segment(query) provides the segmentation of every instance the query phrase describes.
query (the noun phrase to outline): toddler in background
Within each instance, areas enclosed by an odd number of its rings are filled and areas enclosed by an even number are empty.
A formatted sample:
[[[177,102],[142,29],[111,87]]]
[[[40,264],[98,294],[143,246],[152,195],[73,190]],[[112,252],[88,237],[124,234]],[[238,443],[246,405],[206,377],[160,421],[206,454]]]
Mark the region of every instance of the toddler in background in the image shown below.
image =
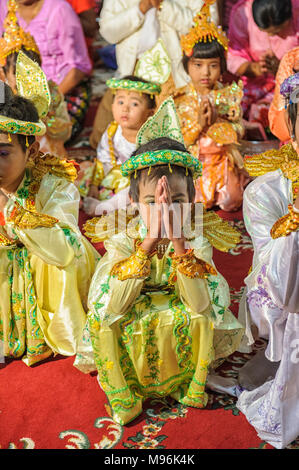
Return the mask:
[[[129,179],[122,176],[119,166],[128,159],[136,148],[136,136],[141,127],[154,112],[155,102],[154,96],[160,92],[160,86],[134,76],[128,76],[121,79],[109,79],[107,84],[114,94],[112,109],[114,120],[108,127],[102,137],[97,149],[97,158],[94,164],[86,170],[77,182],[81,195],[86,196],[83,203],[84,210],[89,215],[100,215],[105,211],[111,211],[117,208],[119,204],[128,202],[128,193]]]

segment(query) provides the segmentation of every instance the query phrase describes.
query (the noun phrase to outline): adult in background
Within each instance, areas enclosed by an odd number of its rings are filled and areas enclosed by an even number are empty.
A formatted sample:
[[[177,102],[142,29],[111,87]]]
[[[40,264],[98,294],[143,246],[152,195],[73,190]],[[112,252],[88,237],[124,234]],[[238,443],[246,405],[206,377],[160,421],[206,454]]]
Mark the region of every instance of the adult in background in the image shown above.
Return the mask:
[[[87,46],[91,60],[92,60],[93,56],[92,48],[92,44],[98,30],[97,20],[96,5],[96,0],[67,0],[79,17],[84,34]]]
[[[118,76],[134,75],[137,63],[144,54],[155,46],[160,38],[163,42],[171,65],[171,75],[164,85],[159,101],[160,104],[169,93],[169,89],[174,87],[179,88],[186,85],[189,80],[181,62],[182,56],[180,44],[180,34],[186,34],[191,27],[193,18],[203,5],[205,0],[105,0],[100,15],[100,33],[106,41],[112,44],[116,44],[116,56],[118,68]],[[104,96],[99,106],[90,140],[91,145],[95,148],[101,136],[112,118],[111,110],[112,96],[108,91]],[[211,9],[211,15],[214,22],[218,23],[218,15],[217,4],[213,2]],[[143,78],[150,79],[144,76]]]
[[[268,115],[269,106],[273,98],[275,83],[275,78],[280,61],[285,53],[298,45],[299,17],[299,0],[240,0],[233,8],[230,16],[229,33],[230,45],[228,55],[228,68],[231,73],[241,76],[245,84],[243,105],[244,117],[250,121],[257,121],[262,123],[265,128],[269,126]]]
[[[89,100],[89,90],[90,86],[87,78],[92,69],[80,20],[68,2],[64,0],[15,0],[18,7],[17,14],[18,22],[25,32],[29,32],[34,38],[40,51],[43,65],[43,69],[48,80],[52,80],[59,85],[59,90],[63,93],[68,104],[68,111],[72,119],[73,128],[71,140],[79,133],[82,127]],[[3,23],[7,13],[7,1],[1,1],[0,6],[0,36],[3,32]]]

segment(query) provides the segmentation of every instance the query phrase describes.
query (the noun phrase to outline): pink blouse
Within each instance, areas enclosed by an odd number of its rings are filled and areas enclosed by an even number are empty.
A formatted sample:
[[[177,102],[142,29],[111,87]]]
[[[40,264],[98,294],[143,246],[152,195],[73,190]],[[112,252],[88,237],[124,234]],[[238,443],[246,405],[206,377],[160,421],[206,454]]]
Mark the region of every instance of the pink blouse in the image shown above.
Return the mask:
[[[232,9],[230,18],[229,33],[229,39],[230,41],[228,55],[228,68],[231,73],[235,74],[241,65],[246,62],[259,61],[268,49],[272,50],[278,59],[281,59],[286,52],[299,45],[299,0],[292,0],[293,12],[293,19],[284,39],[277,35],[271,37],[266,33],[261,31],[255,23],[252,14],[252,6],[253,0],[240,0]]]
[[[52,80],[59,85],[71,69],[76,68],[87,74],[91,72],[92,66],[90,61],[82,28],[78,17],[70,5],[64,0],[44,0],[44,4],[38,14],[28,25],[24,19],[17,15],[20,26],[27,32],[33,36],[39,48],[42,59],[42,67],[46,75],[48,80]],[[3,31],[3,25],[7,12],[7,4],[6,0],[0,0],[0,34],[2,37]]]

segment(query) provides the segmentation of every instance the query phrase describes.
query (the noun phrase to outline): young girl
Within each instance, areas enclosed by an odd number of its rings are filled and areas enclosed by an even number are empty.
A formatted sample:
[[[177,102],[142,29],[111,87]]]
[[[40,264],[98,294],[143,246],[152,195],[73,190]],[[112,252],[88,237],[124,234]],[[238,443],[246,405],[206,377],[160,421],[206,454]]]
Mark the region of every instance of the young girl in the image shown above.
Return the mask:
[[[16,14],[16,4],[14,0],[8,1],[8,13],[4,23],[4,32],[3,36],[0,40],[0,62],[4,75],[4,79],[14,93],[17,93],[16,80],[16,67],[17,57],[20,50],[41,67],[41,59],[39,50],[33,37],[19,26]],[[64,147],[64,143],[70,138],[72,126],[70,118],[67,111],[67,106],[62,94],[58,89],[58,87],[51,79],[48,84],[50,90],[51,102],[47,116],[43,120],[47,127],[46,135],[37,137],[41,147],[41,151],[61,157],[67,157],[67,153]]]
[[[298,103],[294,102],[299,93],[299,73],[288,78],[282,85],[281,91],[288,105],[287,120],[292,141],[278,150],[272,150],[260,155],[246,158],[245,165],[250,175],[257,178],[246,189],[244,197],[244,218],[247,230],[252,238],[255,250],[251,272],[245,280],[247,291],[245,309],[240,309],[239,317],[247,316],[247,335],[252,345],[255,336],[251,331],[252,322],[257,328],[259,336],[269,340],[264,355],[259,354],[246,364],[240,372],[240,384],[249,390],[240,395],[237,405],[257,431],[260,438],[277,448],[284,448],[299,436],[299,372],[298,349],[299,327],[299,296],[298,291],[299,267],[299,198],[298,194],[299,182],[299,160]]]
[[[113,419],[120,424],[127,424],[142,412],[142,403],[148,397],[159,397],[169,395],[186,405],[204,409],[208,398],[205,387],[209,367],[217,359],[224,358],[237,349],[243,333],[243,328],[229,310],[229,288],[224,278],[217,272],[212,259],[212,247],[208,240],[215,239],[205,226],[205,216],[203,233],[194,234],[187,243],[183,229],[185,216],[179,221],[176,215],[169,217],[172,203],[177,204],[180,210],[186,205],[190,211],[195,195],[193,180],[200,172],[200,162],[186,151],[175,112],[173,100],[169,99],[162,104],[154,118],[150,118],[140,131],[137,150],[122,166],[122,175],[131,176],[130,191],[130,201],[139,207],[139,217],[132,219],[127,228],[107,240],[105,246],[107,252],[98,265],[90,288],[88,322],[83,343],[74,365],[86,373],[97,367],[99,384],[108,397]],[[212,226],[222,250],[234,245],[239,238],[238,233],[211,211],[207,216],[213,218]],[[89,334],[91,338],[95,364],[90,353]]]
[[[192,154],[201,160],[203,164],[202,176],[196,183],[196,201],[204,203],[206,208],[210,208],[215,205],[226,211],[235,211],[241,207],[244,188],[248,180],[243,168],[243,161],[238,149],[238,142],[243,134],[242,117],[240,103],[243,95],[241,82],[224,87],[219,81],[226,68],[226,61],[227,39],[224,32],[210,21],[208,7],[204,7],[200,13],[195,19],[195,24],[188,34],[182,37],[181,41],[183,53],[183,64],[191,79],[189,84],[175,93],[174,98],[181,125],[186,146]]]
[[[120,165],[126,161],[136,148],[136,139],[137,133],[146,120],[153,114],[155,106],[154,96],[160,92],[160,86],[134,76],[128,76],[121,79],[114,79],[108,80],[107,84],[114,94],[112,109],[114,120],[107,128],[97,148],[97,159],[92,169],[87,170],[82,182],[79,179],[79,188],[81,195],[89,195],[84,201],[84,209],[90,215],[100,215],[104,210],[108,211],[115,210],[121,201],[126,205],[129,181],[121,175]],[[98,202],[108,200],[107,202]]]
[[[69,356],[76,353],[78,340],[81,336],[86,319],[85,309],[90,280],[94,270],[97,254],[91,245],[81,234],[77,225],[79,201],[79,195],[73,183],[77,175],[74,163],[41,153],[34,135],[42,135],[45,131],[45,125],[41,122],[36,108],[31,101],[13,94],[9,87],[3,83],[5,93],[4,102],[0,104],[0,338],[3,342],[5,356],[17,358],[22,357],[28,367],[48,357],[53,353]],[[37,92],[39,76],[31,72],[32,83],[35,89],[37,102],[47,108],[47,102],[43,85],[38,86],[40,93]],[[16,82],[20,83],[23,78],[19,77]]]

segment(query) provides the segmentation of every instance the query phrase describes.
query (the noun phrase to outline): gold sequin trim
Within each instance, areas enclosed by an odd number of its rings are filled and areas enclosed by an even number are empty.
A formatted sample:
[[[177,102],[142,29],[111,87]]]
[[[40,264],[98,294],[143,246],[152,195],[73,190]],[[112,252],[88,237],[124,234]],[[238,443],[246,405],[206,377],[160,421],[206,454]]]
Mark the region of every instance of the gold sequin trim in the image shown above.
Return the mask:
[[[208,275],[216,275],[217,272],[213,266],[206,262],[197,258],[194,254],[194,250],[190,248],[185,254],[181,255],[176,255],[173,253],[170,254],[170,258],[172,259],[172,268],[173,270],[170,276],[168,282],[173,285],[177,279],[177,270],[188,278],[193,279],[197,278],[204,279],[208,277]]]
[[[35,212],[31,212],[26,210],[16,202],[13,210],[8,220],[8,223],[11,223],[21,229],[34,229],[38,227],[53,227],[59,220],[49,215],[44,214],[40,214]]]
[[[138,246],[135,252],[128,258],[118,263],[112,268],[111,273],[112,276],[117,276],[119,280],[123,281],[128,279],[139,278],[145,278],[149,276],[151,271],[151,263],[147,253],[139,246]]]
[[[276,239],[281,237],[290,235],[293,232],[297,231],[299,227],[299,214],[296,213],[292,205],[288,205],[289,213],[284,216],[277,221],[273,226],[270,233],[271,233],[271,238]]]

